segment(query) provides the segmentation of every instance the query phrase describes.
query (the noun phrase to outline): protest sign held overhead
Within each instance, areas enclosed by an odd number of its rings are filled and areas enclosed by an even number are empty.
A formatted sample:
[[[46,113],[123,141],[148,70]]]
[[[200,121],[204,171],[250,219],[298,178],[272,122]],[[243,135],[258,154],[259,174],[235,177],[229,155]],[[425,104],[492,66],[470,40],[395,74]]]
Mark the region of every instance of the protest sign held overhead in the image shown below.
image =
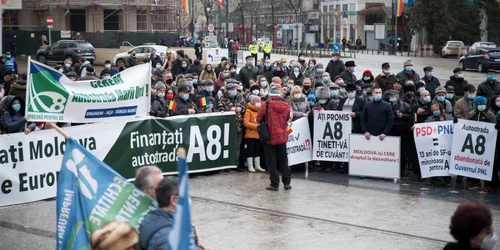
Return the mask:
[[[449,176],[451,150],[453,138],[453,121],[444,121],[440,122],[422,123],[416,124],[413,131],[422,177],[423,178],[442,176]]]
[[[352,119],[349,112],[329,111],[322,110],[320,111],[315,111],[314,116],[313,155],[313,160],[329,161],[336,162],[349,162],[349,136],[351,133],[352,123]]]
[[[492,180],[493,168],[494,163],[497,133],[494,123],[489,123],[465,120],[460,120],[455,125],[454,129],[453,142],[450,161],[450,173],[458,175],[465,176],[490,181]]]
[[[71,122],[99,122],[127,117],[148,117],[150,104],[150,64],[144,64],[124,70],[109,79],[105,79],[73,82],[64,75],[45,65],[35,61],[29,60],[28,67],[27,92],[26,97],[26,115],[30,116],[30,121]]]

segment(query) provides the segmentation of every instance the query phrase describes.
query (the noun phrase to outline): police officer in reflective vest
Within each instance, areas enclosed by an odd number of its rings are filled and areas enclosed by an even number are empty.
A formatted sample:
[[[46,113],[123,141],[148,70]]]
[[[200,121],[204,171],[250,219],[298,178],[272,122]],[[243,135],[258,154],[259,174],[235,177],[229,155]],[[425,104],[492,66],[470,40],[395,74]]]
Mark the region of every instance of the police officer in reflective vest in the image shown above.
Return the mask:
[[[6,52],[5,55],[6,55],[5,66],[8,69],[6,70],[10,70],[16,74],[18,74],[18,70],[17,63],[13,57],[11,56],[11,52]]]
[[[252,44],[250,44],[248,48],[249,50],[249,51],[254,58],[255,66],[257,66],[258,60],[257,62],[258,58],[258,53],[259,47],[256,42],[257,41],[253,41]]]
[[[271,42],[267,41],[269,42],[264,43],[262,50],[263,50],[264,55],[264,59],[265,61],[268,57],[270,60],[270,55],[272,50],[272,46]]]

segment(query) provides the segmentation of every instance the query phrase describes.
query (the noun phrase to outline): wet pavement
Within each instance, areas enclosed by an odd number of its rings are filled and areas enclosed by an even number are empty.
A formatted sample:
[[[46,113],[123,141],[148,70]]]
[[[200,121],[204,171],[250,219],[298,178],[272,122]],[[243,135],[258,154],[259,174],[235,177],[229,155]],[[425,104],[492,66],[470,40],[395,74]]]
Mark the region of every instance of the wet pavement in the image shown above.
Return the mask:
[[[481,201],[491,206],[494,213],[496,228],[500,228],[499,196],[496,192],[484,194],[457,189],[458,193],[451,193],[451,188],[434,187],[410,178],[399,183],[387,180],[352,177],[335,171],[331,173],[311,172],[307,181],[302,173],[294,173],[292,183],[293,189],[288,191],[281,188],[279,192],[266,191],[265,187],[268,183],[268,175],[264,173],[232,172],[206,176],[200,175],[190,179],[190,189],[193,202],[192,217],[200,237],[200,242],[211,249],[315,249],[442,249],[446,242],[453,240],[448,231],[450,217],[458,204],[467,201]],[[55,249],[55,200],[50,200],[15,206],[0,208],[0,240],[3,249]]]

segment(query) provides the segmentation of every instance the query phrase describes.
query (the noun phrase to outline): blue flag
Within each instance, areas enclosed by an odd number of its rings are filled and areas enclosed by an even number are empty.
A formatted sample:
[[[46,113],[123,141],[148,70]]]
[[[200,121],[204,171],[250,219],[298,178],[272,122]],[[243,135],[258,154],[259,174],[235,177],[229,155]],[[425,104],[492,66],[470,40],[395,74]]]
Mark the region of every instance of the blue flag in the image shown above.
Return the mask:
[[[408,0],[408,8],[411,8],[413,6],[414,2],[414,0]]]
[[[171,229],[168,236],[168,241],[166,245],[166,250],[187,250],[200,249],[195,245],[191,221],[189,198],[189,181],[188,168],[185,157],[178,156],[177,166],[179,174],[179,191],[178,200]]]
[[[106,223],[114,221],[127,223],[134,228],[138,227],[143,217],[150,211],[156,209],[157,205],[154,200],[130,183],[107,165],[98,159],[79,144],[73,139],[69,138],[66,143],[66,147],[59,177],[56,202],[57,216],[57,228],[56,237],[58,250],[85,249],[90,249],[89,239],[91,234],[95,231],[102,228]]]

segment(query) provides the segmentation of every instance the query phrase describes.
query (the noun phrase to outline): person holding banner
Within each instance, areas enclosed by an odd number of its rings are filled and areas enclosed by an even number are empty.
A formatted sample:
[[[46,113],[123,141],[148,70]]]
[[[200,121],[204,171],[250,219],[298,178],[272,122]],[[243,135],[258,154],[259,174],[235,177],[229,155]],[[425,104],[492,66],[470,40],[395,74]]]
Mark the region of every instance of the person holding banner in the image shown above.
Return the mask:
[[[386,102],[382,100],[382,89],[379,87],[375,87],[373,90],[374,100],[365,104],[363,111],[361,115],[361,127],[366,139],[370,140],[371,135],[378,136],[381,141],[384,140],[385,136],[390,133],[391,130],[394,123],[394,114],[390,105]]]
[[[165,99],[166,91],[166,87],[164,83],[160,81],[158,81],[155,86],[156,91],[156,95],[152,95],[151,99],[152,101],[150,110],[150,114],[151,116],[164,118],[169,116],[168,103],[169,102]]]
[[[189,90],[187,86],[182,86],[178,88],[179,93],[178,94],[174,99],[174,100],[169,102],[169,116],[184,115],[190,115],[200,113],[202,112],[197,108],[196,104],[190,99],[190,97]]]
[[[453,117],[445,112],[444,108],[442,104],[438,102],[436,102],[431,105],[431,110],[433,115],[428,117],[425,121],[426,122],[436,122],[449,120],[453,120]]]
[[[14,133],[23,132],[26,134],[35,131],[36,127],[35,123],[31,122],[28,122],[28,116],[25,116],[25,102],[20,96],[6,96],[5,103],[5,111],[2,115],[1,120],[1,130],[7,133]]]

